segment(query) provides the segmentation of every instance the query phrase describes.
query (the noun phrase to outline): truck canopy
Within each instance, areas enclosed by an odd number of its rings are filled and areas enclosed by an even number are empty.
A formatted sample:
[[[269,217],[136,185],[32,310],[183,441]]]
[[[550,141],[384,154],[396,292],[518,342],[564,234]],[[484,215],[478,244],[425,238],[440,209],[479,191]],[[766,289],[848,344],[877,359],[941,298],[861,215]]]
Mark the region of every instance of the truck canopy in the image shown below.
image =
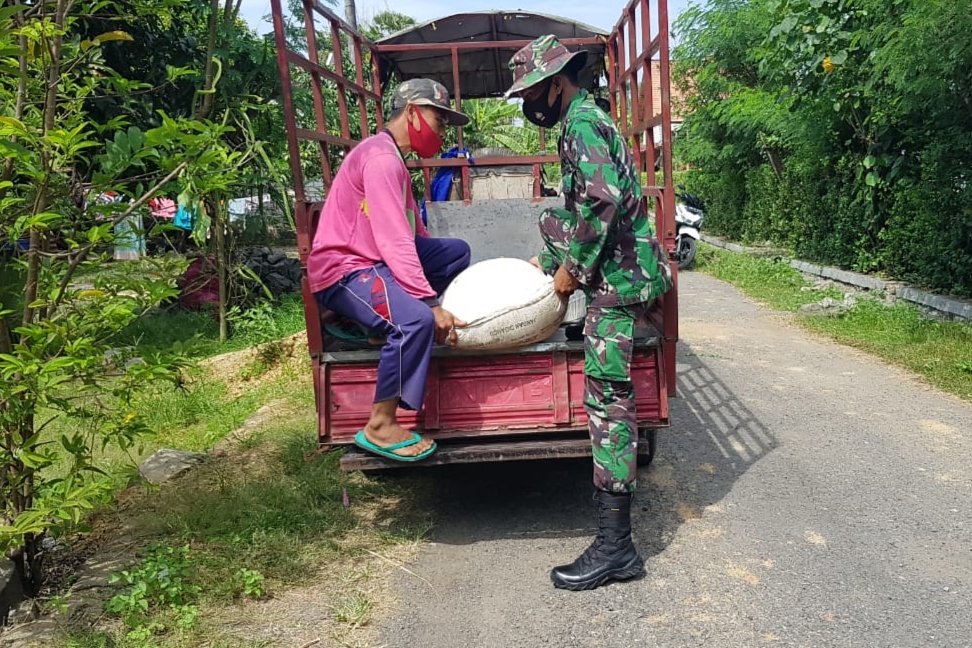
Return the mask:
[[[523,44],[543,35],[553,34],[568,46],[578,46],[589,51],[589,64],[582,73],[580,81],[583,86],[595,90],[605,73],[606,42],[609,34],[589,25],[557,16],[521,11],[490,11],[455,14],[423,23],[378,40],[379,52],[379,71],[382,87],[395,75],[402,80],[422,77],[436,80],[455,93],[454,67],[458,69],[458,85],[462,98],[481,98],[501,96],[512,84],[512,74],[508,67],[509,60]]]

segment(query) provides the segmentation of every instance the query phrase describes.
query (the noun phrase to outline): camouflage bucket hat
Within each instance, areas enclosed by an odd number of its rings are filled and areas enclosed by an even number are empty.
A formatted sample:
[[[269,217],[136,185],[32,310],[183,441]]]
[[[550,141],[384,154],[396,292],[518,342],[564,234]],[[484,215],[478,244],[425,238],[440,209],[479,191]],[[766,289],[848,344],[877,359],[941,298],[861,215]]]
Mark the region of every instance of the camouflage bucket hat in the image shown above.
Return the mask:
[[[430,106],[439,109],[446,117],[448,124],[455,126],[465,126],[469,121],[469,117],[463,113],[453,109],[449,106],[450,98],[449,93],[443,85],[431,79],[423,78],[417,78],[405,81],[398,86],[392,98],[392,111],[396,112],[404,108],[409,104]]]
[[[538,38],[515,53],[509,63],[509,68],[513,72],[514,82],[504,96],[506,98],[519,93],[536,84],[559,73],[568,65],[577,60],[578,68],[582,68],[587,64],[588,53],[583,50],[571,53],[554,35],[545,35]]]

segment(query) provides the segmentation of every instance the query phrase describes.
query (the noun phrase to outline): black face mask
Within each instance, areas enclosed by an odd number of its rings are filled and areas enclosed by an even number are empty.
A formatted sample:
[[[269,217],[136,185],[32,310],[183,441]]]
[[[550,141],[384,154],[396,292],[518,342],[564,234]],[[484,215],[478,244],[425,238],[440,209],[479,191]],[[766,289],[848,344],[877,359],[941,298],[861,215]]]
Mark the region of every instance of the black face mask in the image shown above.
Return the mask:
[[[540,94],[538,98],[531,100],[524,99],[522,109],[525,118],[532,123],[543,128],[549,128],[555,125],[559,121],[562,107],[563,93],[558,94],[557,98],[552,106],[548,104],[547,99],[552,82],[547,83],[546,87]]]

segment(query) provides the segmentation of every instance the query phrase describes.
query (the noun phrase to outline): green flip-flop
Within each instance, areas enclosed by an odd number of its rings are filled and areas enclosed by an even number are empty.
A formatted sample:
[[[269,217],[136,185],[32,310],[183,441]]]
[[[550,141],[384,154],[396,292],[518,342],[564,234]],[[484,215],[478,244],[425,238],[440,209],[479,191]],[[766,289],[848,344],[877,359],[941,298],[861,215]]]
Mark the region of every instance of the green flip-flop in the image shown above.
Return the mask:
[[[359,447],[373,453],[392,460],[407,462],[415,462],[426,458],[436,451],[437,446],[435,442],[426,450],[414,456],[403,456],[395,453],[394,450],[411,446],[421,442],[422,437],[416,433],[412,432],[412,437],[404,441],[388,446],[378,446],[367,439],[364,430],[360,430],[354,437],[354,443]]]

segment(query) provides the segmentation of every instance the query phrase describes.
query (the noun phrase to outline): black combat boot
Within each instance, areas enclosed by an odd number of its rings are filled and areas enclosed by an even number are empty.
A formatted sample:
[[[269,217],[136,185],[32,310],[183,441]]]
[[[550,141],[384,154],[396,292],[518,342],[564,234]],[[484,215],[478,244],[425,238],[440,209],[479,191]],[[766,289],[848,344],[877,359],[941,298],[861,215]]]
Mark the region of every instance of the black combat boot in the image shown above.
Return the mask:
[[[571,564],[555,567],[551,572],[551,579],[555,587],[570,590],[584,590],[593,589],[613,580],[627,580],[644,574],[644,563],[633,544],[631,538],[630,509],[631,493],[612,493],[598,490],[595,495],[598,503],[598,532],[593,544]]]

